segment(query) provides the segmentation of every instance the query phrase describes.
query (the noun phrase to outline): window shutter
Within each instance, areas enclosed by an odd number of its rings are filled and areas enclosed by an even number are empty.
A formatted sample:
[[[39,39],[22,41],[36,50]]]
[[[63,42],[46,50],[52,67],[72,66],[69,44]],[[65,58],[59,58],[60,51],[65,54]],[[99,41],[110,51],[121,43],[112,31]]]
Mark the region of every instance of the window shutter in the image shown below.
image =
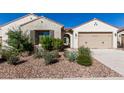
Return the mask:
[[[50,36],[53,37],[54,37],[54,31],[52,31],[54,30],[50,31]]]

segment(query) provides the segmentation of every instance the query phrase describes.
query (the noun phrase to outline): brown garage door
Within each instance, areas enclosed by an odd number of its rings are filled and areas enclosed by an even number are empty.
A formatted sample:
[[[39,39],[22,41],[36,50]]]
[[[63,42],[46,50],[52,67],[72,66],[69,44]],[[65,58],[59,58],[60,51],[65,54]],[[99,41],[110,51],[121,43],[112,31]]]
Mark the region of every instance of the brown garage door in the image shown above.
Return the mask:
[[[78,46],[81,47],[82,46],[92,48],[112,48],[112,33],[107,33],[109,32],[105,33],[92,32],[88,33],[90,32],[81,32],[80,34],[79,32],[78,41]]]

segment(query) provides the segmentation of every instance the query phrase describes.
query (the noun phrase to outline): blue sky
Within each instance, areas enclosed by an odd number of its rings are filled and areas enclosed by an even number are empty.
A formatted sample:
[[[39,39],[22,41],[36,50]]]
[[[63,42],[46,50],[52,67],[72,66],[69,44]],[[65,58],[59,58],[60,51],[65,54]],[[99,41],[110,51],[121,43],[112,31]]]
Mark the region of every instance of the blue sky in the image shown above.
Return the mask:
[[[35,13],[40,16],[44,16],[56,21],[62,24],[66,27],[73,27],[79,25],[92,19],[95,18],[101,19],[101,20],[106,22],[112,25],[120,27],[124,27],[124,13]],[[28,13],[0,13],[0,25],[1,25],[8,22],[12,20],[23,16],[27,14]]]

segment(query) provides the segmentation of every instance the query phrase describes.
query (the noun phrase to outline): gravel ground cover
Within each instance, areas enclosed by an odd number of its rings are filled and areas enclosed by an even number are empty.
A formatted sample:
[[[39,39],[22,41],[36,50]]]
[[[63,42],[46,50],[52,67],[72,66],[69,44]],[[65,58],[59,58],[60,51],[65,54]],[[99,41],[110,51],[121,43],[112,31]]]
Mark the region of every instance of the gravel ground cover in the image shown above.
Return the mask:
[[[72,62],[67,61],[67,60],[61,53],[61,57],[59,58],[59,62],[56,63],[51,65],[45,65],[43,59],[34,59],[33,56],[30,56],[21,58],[22,62],[22,63],[15,66],[14,65],[10,65],[4,62],[3,64],[1,60],[0,67],[0,78],[3,79],[38,79],[36,78],[45,79],[51,78],[54,79],[73,78],[87,78],[104,77],[122,77],[121,75],[114,71],[97,61],[98,60],[93,59],[93,65],[89,67],[85,67]]]

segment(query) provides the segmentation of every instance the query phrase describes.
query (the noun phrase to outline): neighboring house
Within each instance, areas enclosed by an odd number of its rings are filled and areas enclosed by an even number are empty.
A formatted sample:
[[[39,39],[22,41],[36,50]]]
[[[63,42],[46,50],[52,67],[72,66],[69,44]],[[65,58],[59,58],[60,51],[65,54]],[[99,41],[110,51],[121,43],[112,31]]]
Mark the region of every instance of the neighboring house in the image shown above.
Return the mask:
[[[124,28],[122,28],[118,30],[118,47],[124,47]]]
[[[56,22],[45,17],[40,17],[36,15],[32,14],[29,14],[20,18],[10,22],[6,24],[1,26],[2,34],[2,43],[3,47],[4,45],[8,45],[6,43],[6,41],[8,38],[7,34],[9,30],[9,29],[13,29],[14,27],[14,29],[19,28],[23,31],[31,35],[32,40],[33,38],[34,44],[38,44],[39,42],[39,36],[44,35],[50,35],[54,37],[55,38],[61,38],[59,39],[63,38],[61,36],[61,32],[63,28],[63,25],[60,24]]]
[[[94,18],[94,19],[87,22],[76,27],[72,28],[64,28],[64,26],[63,25],[56,22],[52,20],[42,16],[41,17],[33,14],[29,14],[25,16],[10,22],[6,24],[1,26],[2,34],[2,44],[3,46],[6,45],[6,42],[5,42],[8,38],[6,34],[7,32],[8,34],[9,29],[15,28],[19,28],[23,31],[29,34],[31,37],[35,45],[39,44],[39,37],[43,35],[49,35],[55,38],[59,38],[64,40],[64,44],[70,47],[71,48],[78,48],[82,46],[92,48],[117,48],[117,41],[121,44],[123,43],[124,45],[124,38],[122,33],[124,33],[124,29],[119,30],[119,28],[106,23],[98,19]]]

